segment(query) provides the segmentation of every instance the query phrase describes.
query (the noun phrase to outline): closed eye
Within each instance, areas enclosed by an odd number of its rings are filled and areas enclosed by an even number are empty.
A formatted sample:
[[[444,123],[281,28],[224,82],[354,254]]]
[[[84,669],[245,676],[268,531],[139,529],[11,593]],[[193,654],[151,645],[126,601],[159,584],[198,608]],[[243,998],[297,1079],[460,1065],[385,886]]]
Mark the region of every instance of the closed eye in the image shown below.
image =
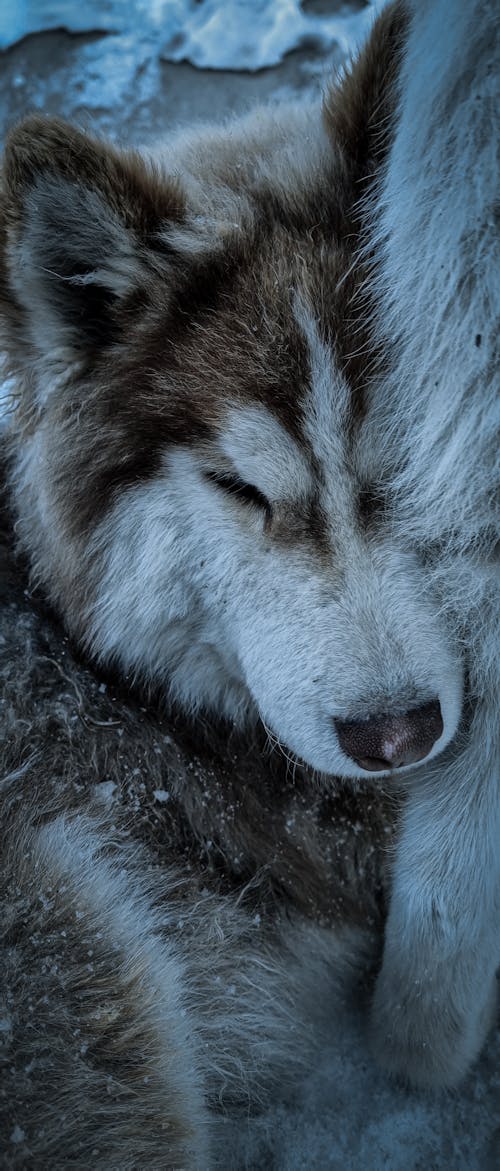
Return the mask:
[[[220,473],[213,471],[209,471],[204,474],[208,480],[226,493],[238,498],[243,504],[251,504],[257,507],[266,513],[266,517],[270,518],[272,511],[272,507],[270,503],[263,493],[253,485],[242,480],[236,475],[229,473]]]

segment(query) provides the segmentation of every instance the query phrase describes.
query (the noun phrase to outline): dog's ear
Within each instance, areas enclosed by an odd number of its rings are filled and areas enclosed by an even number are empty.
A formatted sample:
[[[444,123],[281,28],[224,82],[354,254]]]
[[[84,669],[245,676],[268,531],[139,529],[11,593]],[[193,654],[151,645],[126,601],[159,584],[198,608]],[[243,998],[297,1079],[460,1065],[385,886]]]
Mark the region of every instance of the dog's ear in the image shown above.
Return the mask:
[[[385,7],[375,21],[371,33],[359,54],[345,67],[341,79],[332,84],[325,96],[323,113],[326,130],[337,148],[339,145],[352,183],[356,185],[358,198],[363,195],[363,182],[372,178],[382,164],[389,145],[389,134],[393,121],[391,116],[396,100],[396,88],[408,18],[403,0],[395,0]]]
[[[114,340],[123,305],[156,273],[164,273],[168,267],[168,247],[161,235],[161,228],[182,223],[185,211],[183,194],[178,182],[163,175],[133,152],[122,152],[61,121],[34,116],[21,123],[8,138],[3,171],[0,216],[0,303],[15,330],[17,345],[43,354],[61,348],[81,356],[97,348],[101,349]]]

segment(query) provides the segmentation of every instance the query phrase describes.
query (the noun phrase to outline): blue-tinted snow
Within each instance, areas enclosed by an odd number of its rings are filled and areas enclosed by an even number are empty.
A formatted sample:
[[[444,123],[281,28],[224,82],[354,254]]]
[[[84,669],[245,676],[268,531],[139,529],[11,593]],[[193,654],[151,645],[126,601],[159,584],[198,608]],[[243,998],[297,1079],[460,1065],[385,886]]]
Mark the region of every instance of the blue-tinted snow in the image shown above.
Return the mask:
[[[382,6],[383,0],[370,0],[354,12],[351,4],[340,5],[334,15],[318,15],[303,10],[300,0],[201,0],[123,0],[30,0],[5,0],[0,6],[0,48],[5,49],[28,34],[59,28],[75,33],[102,31],[134,36],[137,43],[153,41],[158,55],[169,61],[186,61],[203,69],[247,70],[254,71],[277,64],[293,49],[309,44],[326,50],[336,43],[344,51],[350,51],[364,36],[376,10]]]

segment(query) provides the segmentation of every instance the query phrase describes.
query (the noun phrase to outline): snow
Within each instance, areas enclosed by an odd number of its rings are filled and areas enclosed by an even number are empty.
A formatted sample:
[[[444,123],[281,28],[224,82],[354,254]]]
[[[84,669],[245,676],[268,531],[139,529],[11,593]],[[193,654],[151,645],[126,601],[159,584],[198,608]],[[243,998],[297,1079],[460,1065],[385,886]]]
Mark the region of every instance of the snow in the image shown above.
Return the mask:
[[[0,49],[9,47],[28,34],[59,28],[75,33],[102,31],[124,35],[140,54],[145,45],[154,46],[157,53],[167,61],[187,61],[200,68],[210,69],[255,71],[278,64],[288,52],[305,45],[315,45],[326,51],[336,42],[345,54],[365,35],[374,13],[381,5],[381,0],[373,0],[354,12],[352,5],[342,4],[333,16],[308,13],[299,0],[184,0],[89,0],[76,4],[70,0],[9,0],[0,10]]]
[[[254,0],[253,5],[244,0],[206,0],[201,4],[189,5],[189,11],[174,34],[169,33],[163,45],[161,55],[172,61],[187,60],[198,67],[205,68],[257,70],[277,64],[292,50],[307,44],[315,44],[326,51],[336,41],[346,53],[353,46],[353,42],[364,35],[367,25],[367,19],[372,17],[374,9],[365,8],[355,15],[349,7],[342,7],[335,17],[307,14],[298,0]]]
[[[454,1092],[431,1095],[408,1090],[393,1084],[373,1063],[367,1042],[365,1017],[346,1010],[344,1020],[333,1022],[330,1035],[326,1037],[317,1064],[294,1105],[278,1105],[250,1125],[247,1134],[236,1137],[236,1152],[231,1166],[253,1171],[270,1168],[274,1171],[492,1171],[500,1166],[500,1041],[492,1039],[478,1069],[470,1074],[465,1084]]]

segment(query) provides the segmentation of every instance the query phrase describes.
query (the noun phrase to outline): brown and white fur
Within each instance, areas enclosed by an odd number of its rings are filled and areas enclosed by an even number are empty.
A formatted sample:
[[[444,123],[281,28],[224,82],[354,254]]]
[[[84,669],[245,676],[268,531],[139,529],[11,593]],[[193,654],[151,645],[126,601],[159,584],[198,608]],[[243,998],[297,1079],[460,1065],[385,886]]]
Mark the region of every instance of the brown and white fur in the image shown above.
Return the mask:
[[[0,684],[5,778],[1,788],[0,934],[0,1163],[8,1168],[75,1166],[105,1168],[230,1166],[235,1144],[227,1116],[243,1131],[248,1115],[291,1089],[314,1056],[317,1026],[339,1010],[345,991],[376,955],[381,929],[394,810],[376,791],[357,793],[346,785],[322,791],[299,765],[292,772],[282,754],[266,749],[265,737],[193,722],[126,694],[118,678],[97,676],[79,660],[59,623],[27,586],[21,567],[13,560],[9,524],[0,545]]]
[[[433,758],[456,734],[461,704],[461,666],[415,554],[383,524],[356,450],[365,368],[355,354],[362,343],[354,310],[356,224],[353,206],[373,162],[368,135],[363,159],[352,158],[313,105],[283,111],[263,110],[223,130],[205,131],[164,146],[156,163],[122,155],[57,122],[29,121],[15,132],[6,150],[6,261],[12,348],[23,380],[13,475],[19,543],[72,633],[100,661],[154,682],[187,711],[214,712],[242,724],[261,719],[279,741],[316,771],[365,779],[358,757],[384,757],[383,749],[348,751],[338,725],[387,719],[389,739],[403,737],[406,714],[439,702],[443,725],[428,747]],[[380,101],[377,73],[366,81],[367,100]]]
[[[461,920],[452,889],[458,863],[453,843],[435,860],[433,819],[448,805],[450,760],[468,760],[473,742],[462,716],[463,644],[454,604],[443,606],[441,562],[422,556],[420,534],[400,522],[390,454],[379,463],[371,426],[380,399],[366,394],[370,325],[363,297],[372,262],[358,257],[364,229],[359,204],[384,162],[406,20],[397,8],[382,16],[363,55],[322,112],[315,104],[256,113],[221,130],[208,129],[164,143],[154,159],[117,151],[57,121],[35,118],[14,131],[6,151],[2,205],[2,307],[10,365],[18,385],[18,408],[13,429],[10,482],[19,549],[74,639],[99,666],[156,690],[199,725],[224,718],[242,735],[268,734],[332,788],[332,775],[365,785],[376,776],[411,790],[398,851],[384,965],[377,995],[382,1047],[396,1020],[393,1067],[419,1083],[453,1082],[477,1051],[489,1018],[483,1004],[467,1013],[473,1040],[462,1052],[430,1015],[414,1006],[414,957],[420,950],[432,993],[440,980],[440,1010],[454,988],[455,952],[449,965],[431,946],[449,872],[453,923]],[[137,988],[159,988],[159,967],[172,972],[158,1012],[139,1000],[143,1047],[155,1050],[154,1075],[175,1116],[155,1117],[165,1166],[206,1165],[206,1102],[222,1093],[216,1079],[218,1026],[206,1036],[194,1010],[185,1026],[190,998],[202,997],[202,1015],[213,1016],[204,958],[220,914],[222,941],[213,963],[225,986],[238,988],[250,962],[266,979],[247,978],[256,998],[233,1019],[247,1022],[266,996],[283,1008],[265,1018],[270,1054],[279,1057],[280,1013],[298,1002],[306,985],[303,968],[300,924],[281,944],[281,914],[256,959],[246,942],[249,924],[233,901],[205,905],[161,871],[156,889],[143,874],[152,864],[95,815],[69,809],[61,821],[13,835],[14,866],[27,906],[37,874],[49,891],[64,886],[63,932],[84,902],[92,936],[98,919],[119,957],[119,1005],[135,1003]],[[105,1118],[94,1145],[104,1166],[122,1166],[112,1119]],[[202,952],[177,937],[178,898],[187,898]],[[230,874],[248,813],[235,804],[233,832],[220,850]],[[237,1026],[228,1063],[245,1065],[253,1044]],[[165,1036],[182,1059],[179,1085],[165,1054]],[[162,1160],[156,1152],[131,1148],[130,1166]],[[101,970],[84,983],[91,1001],[100,998]],[[479,850],[483,839],[467,811],[464,830]],[[184,784],[177,815],[183,823],[193,795]],[[400,919],[412,921],[416,890],[419,913],[407,940]],[[155,902],[169,906],[165,939]],[[421,851],[430,904],[421,899]],[[29,939],[35,926],[33,909],[24,918]],[[231,1037],[232,1019],[225,995],[223,1015]],[[431,775],[418,761],[436,761]],[[489,858],[478,869],[486,883]],[[209,1051],[207,1074],[199,1049]],[[289,907],[280,882],[279,905]],[[315,946],[322,965],[322,934]]]

